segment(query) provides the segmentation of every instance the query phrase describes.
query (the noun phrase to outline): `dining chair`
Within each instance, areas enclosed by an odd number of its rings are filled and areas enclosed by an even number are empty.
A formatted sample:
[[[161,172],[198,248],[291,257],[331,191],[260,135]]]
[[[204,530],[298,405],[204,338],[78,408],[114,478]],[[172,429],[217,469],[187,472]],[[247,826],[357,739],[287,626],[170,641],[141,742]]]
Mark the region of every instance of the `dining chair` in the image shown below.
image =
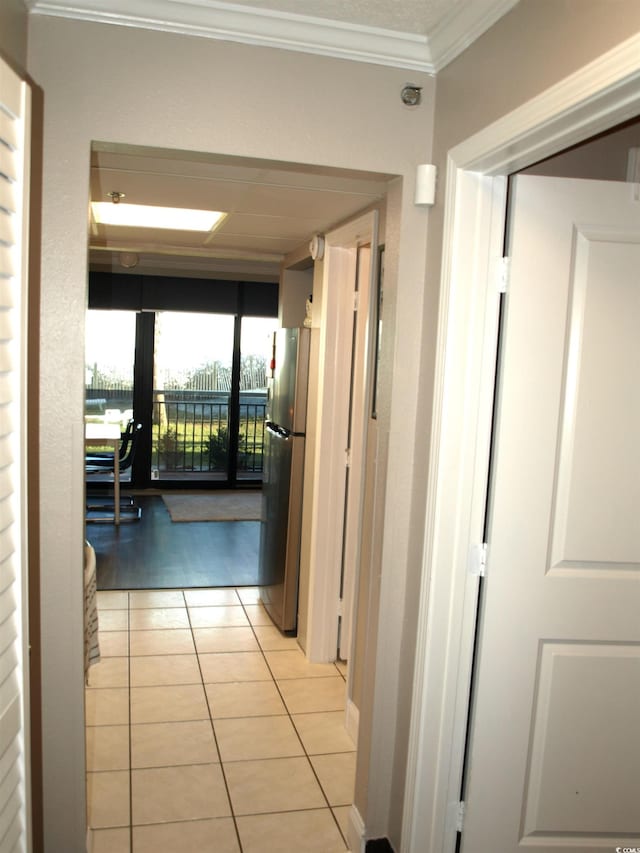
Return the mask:
[[[123,435],[118,462],[120,476],[132,467],[139,438],[142,428],[142,424],[131,421]],[[115,473],[114,459],[112,454],[92,454],[85,457],[85,474],[89,476],[102,474]],[[120,500],[120,523],[129,523],[140,519],[142,512],[141,508],[136,504],[132,497],[128,496]],[[86,505],[86,522],[91,523],[112,523],[114,519],[113,515],[103,516],[94,516],[90,514],[97,511],[109,511],[114,504],[104,503],[97,504],[90,503],[88,497]]]

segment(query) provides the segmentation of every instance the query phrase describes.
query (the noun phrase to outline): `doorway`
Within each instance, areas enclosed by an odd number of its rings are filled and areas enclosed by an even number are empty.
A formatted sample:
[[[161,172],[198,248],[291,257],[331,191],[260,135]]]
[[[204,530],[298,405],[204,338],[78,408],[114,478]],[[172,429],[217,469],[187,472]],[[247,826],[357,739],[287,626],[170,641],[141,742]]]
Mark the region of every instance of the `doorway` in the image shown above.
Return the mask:
[[[444,351],[437,378],[436,410],[442,404],[436,427],[434,444],[437,462],[428,498],[427,518],[439,520],[428,534],[425,552],[425,582],[422,590],[412,734],[422,745],[408,762],[407,783],[412,793],[404,813],[403,835],[409,851],[425,849],[448,851],[455,849],[456,833],[464,818],[459,805],[479,578],[483,561],[474,559],[483,540],[484,516],[497,333],[506,188],[505,175],[602,130],[638,113],[637,64],[622,51],[614,50],[598,63],[597,73],[588,66],[558,87],[567,99],[560,106],[555,89],[546,92],[449,152],[448,198],[452,200],[444,238],[443,289],[440,322]],[[440,612],[441,607],[447,610],[447,618],[436,627],[426,615]],[[454,484],[447,481],[452,465],[460,473]],[[471,258],[465,248],[472,244],[479,248]],[[456,268],[455,282],[464,286],[452,289],[452,269]],[[446,383],[446,400],[441,395]]]
[[[467,756],[468,775],[462,800],[468,804],[462,829],[462,850],[513,850],[521,844],[532,850],[547,850],[554,844],[570,850],[631,844],[638,792],[634,785],[636,722],[625,710],[633,703],[638,636],[632,615],[640,599],[635,592],[639,556],[636,519],[638,402],[634,366],[637,361],[637,271],[640,260],[640,212],[626,183],[517,175],[510,195],[509,238],[510,275],[505,302],[487,533],[488,557],[479,610],[479,638]]]
[[[240,370],[238,379],[234,380],[234,376],[238,375],[238,366],[245,360],[247,372],[253,371],[254,374],[259,371],[260,366],[253,350],[247,342],[250,338],[252,333],[260,332],[261,317],[248,317],[242,316],[242,324],[235,324],[233,337],[234,353],[231,360],[231,393],[232,397],[235,383],[237,399],[242,400],[246,396],[255,392],[256,386],[253,379],[254,385],[242,382],[242,373]],[[152,399],[155,408],[156,404],[161,409],[152,420],[161,426],[161,430],[158,441],[170,431],[174,434],[178,432],[172,419],[176,415],[171,406],[177,402],[175,399],[168,401],[169,392],[180,394],[184,396],[186,391],[190,390],[184,382],[178,387],[175,374],[170,373],[160,377],[159,372],[156,368],[154,372],[156,379],[151,385],[155,395]],[[333,664],[326,663],[322,664],[310,664],[306,662],[303,668],[306,673],[307,665],[312,668],[308,671],[318,674],[323,674],[327,679],[322,686],[332,685],[335,690],[339,688],[340,696],[335,696],[330,700],[333,704],[327,711],[332,717],[332,723],[340,722],[343,727],[346,690],[346,668],[341,663],[342,669]],[[336,317],[339,321],[340,341],[341,348],[348,342],[348,350],[350,354],[353,343],[353,315],[354,305],[347,305],[347,298],[338,287],[334,286],[324,291],[324,297],[331,305]],[[354,379],[354,384],[358,384],[361,377],[367,373],[368,365],[365,343],[368,336],[368,326],[364,318],[369,316],[369,311],[365,301],[369,294],[369,284],[367,280],[366,286],[362,281],[362,289],[364,294],[362,298],[362,328],[359,333],[360,342],[358,362],[356,371],[358,375]],[[267,656],[272,653],[281,652],[283,657],[285,651],[295,653],[296,663],[300,668],[304,662],[304,655],[300,650],[294,647],[279,646],[284,642],[291,643],[291,638],[285,639],[281,637],[265,637],[265,643],[261,641],[258,635],[259,651]],[[138,315],[138,326],[142,327],[142,336],[148,328],[157,327],[158,323],[168,319],[171,321],[171,311],[160,312],[153,306],[147,303],[144,310]],[[162,361],[169,364],[172,370],[176,367],[175,360],[171,356],[163,358],[162,347],[158,345],[156,336],[154,345],[145,344],[136,349],[147,353],[147,360],[156,365]],[[337,369],[331,360],[327,358],[326,363],[321,360],[318,369],[322,372],[323,380],[326,385],[326,395],[329,396],[331,390],[336,383],[333,378],[332,370]],[[295,305],[294,315],[300,307],[304,311],[305,302],[309,295],[308,285],[309,277],[305,276],[305,289],[296,294],[292,301]],[[355,748],[348,750],[349,754],[346,758],[339,759],[345,766],[346,778],[355,771]],[[178,480],[171,481],[163,465],[159,465],[159,477],[156,483],[161,487],[177,483]],[[354,233],[354,239],[358,238],[356,242],[365,243],[369,246],[375,243],[373,230],[369,228],[366,240],[360,232]],[[340,371],[340,388],[344,386],[348,409],[349,392],[351,384],[348,375],[344,376]],[[320,338],[327,328],[331,329],[331,333],[335,335],[336,331],[333,326],[319,322],[317,326],[318,335]],[[238,416],[239,434],[238,446],[241,451],[240,444],[243,434],[249,432],[243,423],[242,418]],[[131,611],[131,618],[139,619],[137,611],[142,608],[138,607],[139,598],[135,595],[132,599],[136,604]],[[247,627],[257,635],[262,628],[270,628],[271,626],[252,624],[250,626],[242,625],[243,629]],[[153,450],[155,437],[152,432],[151,445],[151,456],[149,466],[145,471],[154,471],[153,456]],[[241,626],[227,626],[219,632],[229,637],[235,632],[235,628]],[[348,809],[342,807],[350,805],[350,801],[346,803],[341,803],[339,808],[343,808],[342,816],[347,823]],[[133,279],[129,275],[128,280],[127,297],[130,298],[131,290],[135,285]],[[148,293],[152,289],[147,283],[149,277],[145,277],[143,288],[146,292],[144,298],[149,299]],[[209,623],[201,629],[212,633],[220,628]],[[364,426],[358,423],[357,425],[352,425],[352,432],[364,432]],[[163,338],[171,340],[171,334],[165,334],[164,329],[161,333],[161,344]],[[334,634],[332,655],[335,657],[336,642],[334,626]],[[333,681],[335,670],[340,674],[341,681]],[[210,341],[216,333],[210,332],[203,336]],[[329,423],[332,413],[325,412],[325,421]],[[312,689],[316,689],[316,685],[320,686],[320,682],[316,681],[308,686]],[[320,713],[320,709],[310,705],[308,710]],[[369,220],[377,222],[376,215],[369,213]],[[196,324],[192,324],[187,334],[192,334]],[[366,388],[360,391],[364,395],[364,399],[368,399]],[[236,475],[236,482],[240,481],[240,473],[238,469]],[[200,616],[200,610],[191,614],[193,616]],[[201,649],[204,654],[214,654],[207,650]],[[361,475],[359,471],[354,476],[354,481]],[[255,286],[255,291],[262,287],[263,283]],[[298,322],[302,321],[304,314],[300,314]],[[345,320],[340,312],[345,309]],[[258,649],[252,648],[251,654],[256,653]],[[135,380],[138,381],[138,370],[136,370]],[[337,464],[341,464],[345,461],[340,458]],[[269,643],[277,643],[277,646],[271,647]],[[305,263],[306,259],[301,257],[300,262]],[[347,835],[347,828],[343,830],[343,835]],[[368,404],[363,407],[368,413]],[[363,269],[369,265],[361,263]],[[344,481],[344,467],[341,474]],[[361,196],[357,203],[362,204]],[[230,415],[227,421],[233,421]],[[220,727],[226,724],[215,724]],[[360,251],[365,254],[364,247]],[[150,479],[151,486],[155,482]],[[357,520],[353,523],[357,528]],[[161,451],[168,449],[163,446]],[[184,341],[184,331],[181,337]],[[177,334],[178,342],[181,336]],[[191,542],[191,548],[196,543]],[[209,619],[214,614],[209,613]],[[335,454],[331,453],[332,460]],[[363,274],[368,280],[368,275]],[[225,289],[223,284],[220,289]],[[222,338],[222,333],[217,337]],[[113,592],[119,592],[115,588]],[[301,668],[300,674],[304,674]],[[342,412],[340,417],[345,416]],[[237,469],[241,467],[238,463]],[[243,303],[246,305],[246,298]],[[134,402],[134,411],[136,406]],[[346,334],[342,333],[347,330]],[[247,613],[247,617],[251,614]]]

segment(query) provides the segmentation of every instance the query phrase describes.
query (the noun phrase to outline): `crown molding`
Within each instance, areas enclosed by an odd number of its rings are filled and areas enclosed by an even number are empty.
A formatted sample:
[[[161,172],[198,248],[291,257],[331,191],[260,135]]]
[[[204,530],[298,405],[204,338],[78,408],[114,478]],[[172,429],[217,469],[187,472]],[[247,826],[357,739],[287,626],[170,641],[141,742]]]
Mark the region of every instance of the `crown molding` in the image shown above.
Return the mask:
[[[453,60],[516,5],[520,0],[471,0],[471,2],[456,4],[453,11],[438,23],[429,36],[429,46],[432,58],[433,70],[437,72]]]
[[[64,3],[53,0],[25,0],[32,15],[41,15],[135,27],[283,49],[407,69],[432,74],[444,66],[515,4],[518,0],[471,0],[455,4],[455,11],[436,27],[433,37],[324,19],[306,15],[292,14],[211,0],[68,0]]]
[[[283,49],[433,73],[426,37],[417,35],[345,23],[303,15],[296,15],[209,0],[206,4],[199,0],[108,0],[70,0],[64,3],[53,0],[30,0],[31,15],[43,15],[142,28]]]

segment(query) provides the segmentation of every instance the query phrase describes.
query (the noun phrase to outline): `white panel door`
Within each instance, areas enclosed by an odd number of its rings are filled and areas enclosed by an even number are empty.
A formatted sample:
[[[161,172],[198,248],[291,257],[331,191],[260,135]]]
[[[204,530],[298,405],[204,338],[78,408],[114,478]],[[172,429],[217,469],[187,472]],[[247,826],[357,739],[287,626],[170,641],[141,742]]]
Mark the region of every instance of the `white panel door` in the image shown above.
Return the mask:
[[[612,851],[619,847],[640,847],[640,206],[629,184],[519,176],[515,180],[510,228],[511,278],[506,300],[489,517],[487,569],[480,612],[478,660],[472,710],[462,843],[462,853]]]

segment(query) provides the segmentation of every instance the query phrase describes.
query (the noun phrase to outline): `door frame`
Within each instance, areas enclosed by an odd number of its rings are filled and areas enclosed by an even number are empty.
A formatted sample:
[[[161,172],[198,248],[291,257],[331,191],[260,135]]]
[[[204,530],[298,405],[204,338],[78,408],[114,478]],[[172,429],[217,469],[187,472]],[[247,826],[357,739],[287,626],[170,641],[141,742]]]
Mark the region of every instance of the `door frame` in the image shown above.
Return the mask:
[[[434,460],[427,495],[425,532],[402,836],[402,853],[453,853],[465,747],[479,580],[468,569],[471,548],[482,541],[488,471],[503,233],[505,224],[507,175],[640,114],[640,35],[636,35],[447,152],[445,213],[432,436],[429,459]]]
[[[341,609],[338,652],[342,660],[353,661],[355,649],[355,624],[357,617],[357,598],[356,594],[362,548],[368,423],[371,415],[372,385],[374,366],[372,359],[374,355],[371,336],[374,329],[375,319],[373,315],[375,285],[377,277],[378,246],[359,244],[356,248],[356,285],[354,310],[353,341],[351,357],[351,381],[348,426],[348,457],[343,538]],[[353,673],[350,669],[348,679],[348,697],[352,695]]]
[[[310,500],[314,519],[310,540],[306,655],[311,662],[335,661],[338,647],[338,624],[345,513],[346,469],[351,390],[351,372],[344,367],[352,363],[354,296],[358,246],[369,245],[377,253],[378,233],[378,212],[375,208],[326,234],[321,292],[319,302],[320,320],[319,369],[317,395],[317,416],[314,464],[315,474]],[[356,464],[352,466],[349,499],[353,504],[358,530],[362,523],[362,496],[364,485],[364,457],[358,452]],[[360,283],[360,297],[368,325],[375,263],[372,259],[369,277]],[[368,356],[363,364],[355,365],[359,372],[354,381],[366,401],[372,366]],[[366,415],[364,410],[360,422],[353,424],[352,445],[357,443],[359,452],[366,442]],[[371,348],[365,329],[366,347]],[[353,598],[348,605],[354,607]]]

